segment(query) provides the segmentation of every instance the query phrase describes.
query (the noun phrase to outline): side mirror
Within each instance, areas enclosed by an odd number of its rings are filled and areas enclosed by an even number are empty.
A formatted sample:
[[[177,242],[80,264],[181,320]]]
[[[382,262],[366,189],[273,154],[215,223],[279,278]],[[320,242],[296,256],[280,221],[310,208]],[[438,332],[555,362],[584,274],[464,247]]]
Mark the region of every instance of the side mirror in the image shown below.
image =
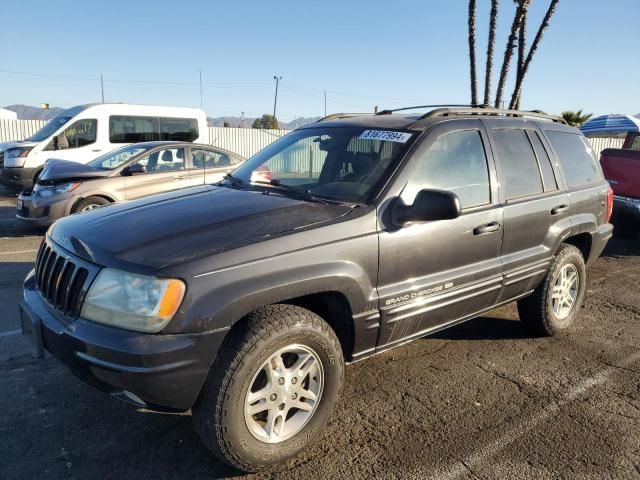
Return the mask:
[[[128,176],[145,173],[145,167],[139,163],[135,163],[126,167],[121,171],[121,175],[124,176]]]
[[[395,206],[393,212],[393,222],[399,225],[402,225],[413,222],[421,222],[454,219],[460,216],[461,210],[460,202],[458,196],[454,193],[449,191],[425,189],[418,192],[412,205],[408,206],[399,201]]]
[[[58,150],[59,148],[59,141],[58,136],[55,136],[53,139],[53,148],[54,150]]]

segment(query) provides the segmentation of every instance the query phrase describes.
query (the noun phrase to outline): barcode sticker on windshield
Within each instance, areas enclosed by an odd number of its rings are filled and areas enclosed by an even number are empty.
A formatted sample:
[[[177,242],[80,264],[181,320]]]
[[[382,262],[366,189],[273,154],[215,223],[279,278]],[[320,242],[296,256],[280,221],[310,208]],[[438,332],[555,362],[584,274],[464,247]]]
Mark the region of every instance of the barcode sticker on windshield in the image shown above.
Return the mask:
[[[401,143],[405,143],[411,138],[412,134],[408,133],[394,131],[374,130],[366,130],[360,135],[359,139],[376,140],[396,142]]]

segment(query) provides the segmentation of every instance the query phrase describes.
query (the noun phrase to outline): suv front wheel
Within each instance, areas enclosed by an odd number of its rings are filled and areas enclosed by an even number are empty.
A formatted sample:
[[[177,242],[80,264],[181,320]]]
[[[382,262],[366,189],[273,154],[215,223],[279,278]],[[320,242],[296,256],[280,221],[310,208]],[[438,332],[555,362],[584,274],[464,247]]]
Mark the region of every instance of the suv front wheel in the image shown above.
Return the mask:
[[[568,328],[573,322],[583,302],[586,285],[586,270],[583,256],[579,249],[569,244],[563,244],[557,252],[547,275],[531,296],[518,301],[518,310],[520,318],[531,332],[543,336],[552,336]]]
[[[280,304],[264,307],[254,312],[228,336],[193,409],[193,417],[196,428],[203,441],[217,457],[240,470],[254,471],[293,456],[313,442],[327,423],[341,389],[344,365],[342,351],[337,337],[329,325],[315,313],[298,306]]]

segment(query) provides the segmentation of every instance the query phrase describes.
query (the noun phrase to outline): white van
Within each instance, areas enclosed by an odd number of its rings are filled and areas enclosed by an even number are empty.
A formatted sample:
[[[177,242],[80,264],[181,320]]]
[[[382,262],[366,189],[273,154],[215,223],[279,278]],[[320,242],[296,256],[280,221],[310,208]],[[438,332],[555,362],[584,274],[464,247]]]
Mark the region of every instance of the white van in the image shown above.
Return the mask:
[[[74,107],[66,110],[54,118],[32,136],[25,141],[0,144],[0,164],[2,168],[0,183],[15,190],[30,189],[43,167],[46,160],[53,158],[87,163],[101,155],[127,144],[156,140],[185,141],[208,144],[209,138],[205,112],[200,109],[189,108],[120,104],[88,104]]]

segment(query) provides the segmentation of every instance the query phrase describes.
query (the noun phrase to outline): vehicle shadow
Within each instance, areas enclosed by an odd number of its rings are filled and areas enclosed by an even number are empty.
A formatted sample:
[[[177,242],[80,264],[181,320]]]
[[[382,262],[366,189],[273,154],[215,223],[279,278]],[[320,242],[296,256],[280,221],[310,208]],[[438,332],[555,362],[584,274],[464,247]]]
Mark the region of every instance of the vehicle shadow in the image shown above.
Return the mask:
[[[436,333],[426,338],[430,338],[452,340],[508,340],[531,338],[531,333],[527,331],[518,318],[513,319],[501,318],[490,316],[482,316],[445,330]]]
[[[45,235],[46,227],[42,227],[31,225],[14,217],[16,213],[15,202],[12,206],[0,205],[0,237],[14,237],[37,236]]]
[[[617,258],[631,256],[640,256],[640,241],[639,237],[632,239],[624,239],[613,237],[608,243],[602,254],[603,257],[612,258]]]

